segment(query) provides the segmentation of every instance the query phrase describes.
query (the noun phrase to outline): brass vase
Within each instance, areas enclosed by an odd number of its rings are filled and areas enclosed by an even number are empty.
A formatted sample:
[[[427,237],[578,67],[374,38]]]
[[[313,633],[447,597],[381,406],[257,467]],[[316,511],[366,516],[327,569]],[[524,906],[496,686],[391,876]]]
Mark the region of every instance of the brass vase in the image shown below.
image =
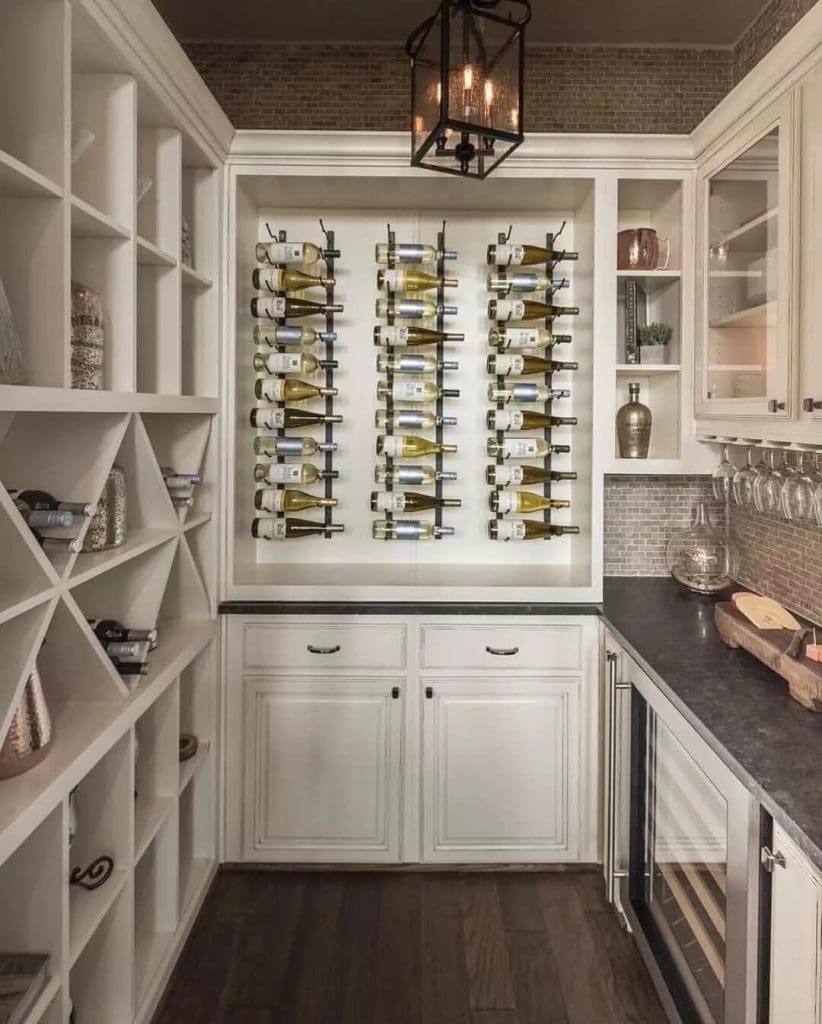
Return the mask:
[[[53,738],[53,728],[39,671],[36,665],[25,685],[20,703],[14,714],[6,737],[0,749],[0,779],[6,779],[23,773],[39,764],[46,756]]]

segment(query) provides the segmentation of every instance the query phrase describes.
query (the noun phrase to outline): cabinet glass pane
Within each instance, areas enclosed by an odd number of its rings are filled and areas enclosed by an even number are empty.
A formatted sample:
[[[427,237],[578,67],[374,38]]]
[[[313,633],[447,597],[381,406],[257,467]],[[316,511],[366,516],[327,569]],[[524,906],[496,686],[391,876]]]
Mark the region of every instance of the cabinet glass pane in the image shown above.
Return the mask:
[[[715,400],[764,399],[773,391],[770,386],[776,359],[777,330],[779,129],[775,128],[744,153],[713,176],[708,182],[708,301],[706,398]]]
[[[726,801],[691,756],[654,713],[649,714],[647,776],[645,901],[701,1022],[719,1024],[725,1020],[725,953],[728,817]]]

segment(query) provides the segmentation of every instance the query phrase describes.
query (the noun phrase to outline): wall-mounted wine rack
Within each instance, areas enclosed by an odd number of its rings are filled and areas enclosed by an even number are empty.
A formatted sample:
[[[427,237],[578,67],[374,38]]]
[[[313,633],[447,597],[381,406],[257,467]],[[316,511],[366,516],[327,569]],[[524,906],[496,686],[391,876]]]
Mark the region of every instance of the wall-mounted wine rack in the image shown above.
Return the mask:
[[[545,474],[541,490],[547,506],[541,510],[544,527],[538,534],[538,539],[548,539],[558,534],[579,532],[577,527],[561,527],[552,525],[552,510],[557,507],[567,507],[571,503],[559,502],[553,497],[553,484],[556,479],[575,479],[577,474],[569,472],[557,473],[553,468],[553,455],[570,453],[570,446],[556,445],[553,440],[553,425],[543,426],[542,434],[546,448],[541,464]],[[545,249],[549,257],[543,264],[528,264],[525,270],[534,273],[543,271],[547,280],[543,298],[546,306],[553,306],[556,291],[570,283],[564,279],[558,282],[554,278],[554,272],[565,253],[557,254],[554,245],[566,226],[564,221],[556,233],[546,233]],[[545,416],[552,417],[554,400],[570,397],[570,392],[554,388],[552,367],[542,374],[543,385],[548,390],[541,407]],[[506,519],[505,511],[494,505],[493,495],[501,490],[502,486],[496,478],[489,503],[496,516],[489,524],[489,537],[497,539],[494,524]],[[503,450],[507,432],[498,428],[495,432],[496,449],[495,464],[497,468],[504,466],[506,461]],[[497,235],[497,244],[502,247],[509,244],[513,225]],[[501,271],[508,271],[512,266],[512,257],[510,253],[506,263],[495,263],[493,276],[499,276]],[[552,313],[542,321],[545,330],[553,337],[554,321],[558,314]],[[507,375],[496,373],[495,386],[498,391],[504,388],[509,379]],[[499,336],[495,348],[498,357],[506,354],[509,348]],[[517,293],[512,289],[494,291],[498,301]],[[505,411],[507,403],[498,397],[495,404],[497,413]],[[540,348],[535,349],[541,356],[548,352],[553,356],[553,343],[548,349]],[[534,514],[532,510],[524,509],[511,513],[515,516]],[[499,330],[503,322],[499,318],[491,324]],[[517,539],[533,539],[526,534]],[[534,293],[522,293],[529,298]],[[575,364],[569,364],[567,368],[575,368]]]
[[[326,229],[321,218],[319,224],[324,236],[324,244],[320,249],[320,258],[326,267],[325,310],[318,309],[316,314],[325,316],[325,328],[322,338],[325,349],[323,360],[325,377],[324,386],[328,393],[324,397],[324,463],[322,473],[325,501],[334,501],[334,481],[340,474],[334,467],[337,444],[334,439],[334,386],[336,327],[335,317],[336,261],[342,255],[335,247],[335,233]],[[342,531],[344,526],[333,521],[334,506],[327,504],[323,509],[323,522],[314,524],[318,528],[312,531],[304,520],[299,532],[283,534],[289,536],[319,534],[327,539]],[[274,232],[267,222],[266,229],[271,240],[284,245],[288,242],[286,230]],[[289,314],[286,309],[284,316],[274,316],[268,311],[265,316],[278,328],[286,328]],[[279,453],[271,457],[279,466],[286,462],[286,458],[296,457],[304,460],[308,455],[284,455]],[[279,263],[275,261],[268,264],[275,270],[294,270],[294,263]],[[275,297],[287,299],[291,296],[287,291],[267,287]],[[288,516],[288,511],[278,510],[268,514],[283,522]],[[284,438],[289,428],[287,424],[275,428],[276,438]],[[285,353],[289,348],[278,341],[273,346],[275,353]],[[281,492],[287,489],[288,483],[265,484]],[[270,403],[280,410],[285,410],[288,403],[287,400]],[[272,375],[279,379],[287,379],[291,374],[279,373]],[[300,482],[297,486],[301,489],[308,485]],[[300,347],[299,352],[304,355],[305,349]]]

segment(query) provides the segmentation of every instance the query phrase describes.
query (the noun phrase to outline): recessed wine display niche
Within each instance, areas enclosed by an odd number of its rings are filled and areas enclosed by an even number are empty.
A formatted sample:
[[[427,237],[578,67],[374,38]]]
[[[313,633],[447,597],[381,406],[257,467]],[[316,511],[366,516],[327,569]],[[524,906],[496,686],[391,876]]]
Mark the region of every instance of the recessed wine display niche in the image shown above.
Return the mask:
[[[232,444],[228,597],[302,599],[322,594],[344,598],[363,586],[385,597],[471,595],[488,586],[499,599],[544,596],[547,588],[557,588],[568,601],[590,597],[598,548],[593,524],[594,256],[595,183],[589,179],[487,181],[479,188],[420,177],[409,180],[242,175],[235,180],[231,311],[237,337],[233,345]],[[266,345],[255,347],[249,305],[257,244],[270,241],[267,225],[293,243],[312,242],[322,248],[317,228],[319,218],[334,229],[334,247],[345,257],[334,262],[334,385],[335,443],[333,493],[346,528],[328,544],[322,535],[278,545],[253,538],[257,463],[247,425],[255,387],[254,353],[272,353]],[[543,410],[566,421],[551,426],[551,444],[570,448],[548,466],[539,455],[536,463],[568,476],[550,481],[551,522],[580,529],[539,544],[495,543],[489,538],[488,441],[490,436],[488,356],[502,353],[489,344],[489,276],[499,269],[488,264],[488,249],[500,229],[512,225],[511,241],[540,247],[564,223],[560,248],[580,254],[578,260],[558,262],[553,275],[569,279],[553,302],[581,310],[556,322],[554,332],[572,335],[572,342],[532,354],[577,363],[579,369],[538,378],[542,385],[571,392]],[[375,543],[373,524],[393,518],[389,510],[371,504],[390,488],[375,475],[375,465],[386,465],[385,454],[374,451],[376,438],[406,435],[449,446],[445,453],[406,454],[391,461],[456,474],[456,479],[390,486],[394,490],[459,501],[458,506],[392,512],[394,521],[415,520],[448,530],[440,543]],[[393,292],[441,309],[430,317],[412,321],[394,316],[385,304],[375,322],[375,299],[390,301]],[[434,260],[376,262],[375,246],[388,244],[387,224],[396,243],[432,247]],[[387,344],[380,327],[422,327],[445,335],[424,345]],[[386,386],[411,380],[428,384],[421,401],[386,401]],[[384,427],[385,414],[417,408],[421,425]],[[412,271],[420,280],[395,280],[404,287],[374,286],[379,270]],[[324,442],[329,425],[320,422],[287,432]],[[325,339],[288,347],[288,351],[323,359]],[[295,321],[320,331],[328,329],[323,312]],[[316,376],[295,373],[295,379],[317,382],[321,368],[308,361]],[[325,492],[322,479],[302,489],[318,496]],[[324,395],[298,407],[320,412]],[[323,262],[301,269],[323,276]],[[522,298],[545,299],[545,289]],[[436,259],[439,249],[459,257]],[[542,428],[522,434],[545,437]],[[542,510],[529,520],[545,522]],[[531,408],[505,404],[504,410]]]

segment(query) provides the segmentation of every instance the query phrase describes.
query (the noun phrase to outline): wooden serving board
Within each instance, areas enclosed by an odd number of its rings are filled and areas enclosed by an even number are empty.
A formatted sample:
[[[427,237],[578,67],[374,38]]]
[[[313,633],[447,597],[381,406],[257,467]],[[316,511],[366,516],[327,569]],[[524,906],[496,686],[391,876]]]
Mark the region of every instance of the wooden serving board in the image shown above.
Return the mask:
[[[785,653],[791,642],[793,635],[788,629],[761,630],[756,627],[729,602],[720,602],[715,605],[715,622],[721,639],[730,647],[742,647],[757,658],[787,681],[791,697],[808,709],[817,712],[822,712],[822,664],[801,655],[797,658],[792,658]]]

